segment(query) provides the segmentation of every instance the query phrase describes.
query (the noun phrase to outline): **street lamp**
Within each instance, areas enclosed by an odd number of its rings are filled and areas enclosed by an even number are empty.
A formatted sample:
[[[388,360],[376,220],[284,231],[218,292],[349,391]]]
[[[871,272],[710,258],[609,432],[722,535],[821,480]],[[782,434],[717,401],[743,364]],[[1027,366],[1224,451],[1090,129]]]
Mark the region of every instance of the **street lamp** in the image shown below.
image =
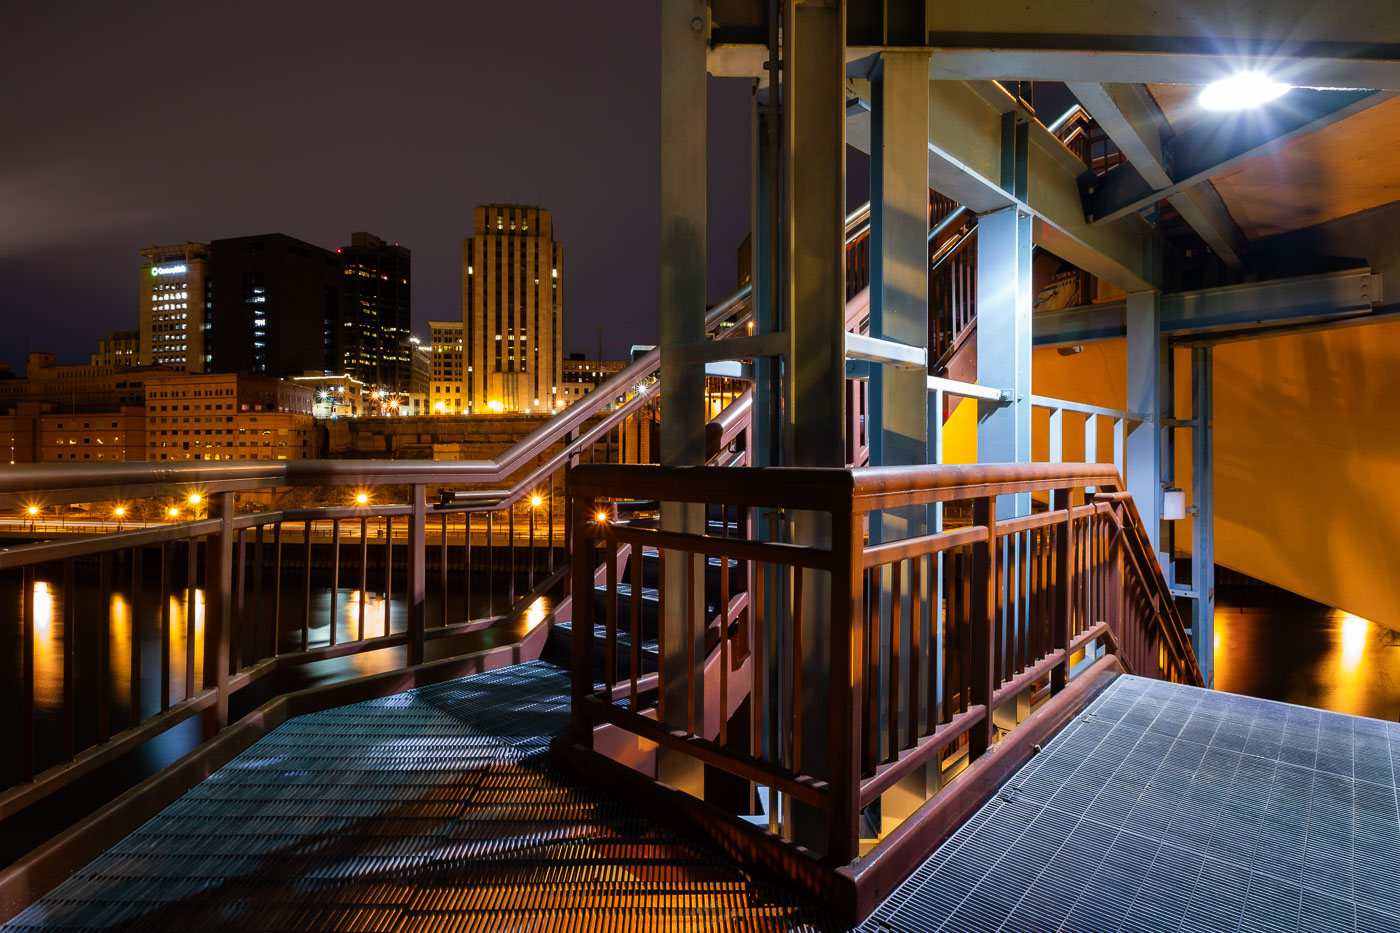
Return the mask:
[[[355,497],[356,504],[361,505],[365,505],[368,503],[369,499],[368,495],[363,492],[359,492]]]
[[[118,506],[114,508],[113,514],[117,520],[119,532],[121,529],[122,518],[125,514],[125,510],[124,507]]]
[[[179,517],[179,511],[177,507],[171,506],[168,510],[168,516],[173,519]]]

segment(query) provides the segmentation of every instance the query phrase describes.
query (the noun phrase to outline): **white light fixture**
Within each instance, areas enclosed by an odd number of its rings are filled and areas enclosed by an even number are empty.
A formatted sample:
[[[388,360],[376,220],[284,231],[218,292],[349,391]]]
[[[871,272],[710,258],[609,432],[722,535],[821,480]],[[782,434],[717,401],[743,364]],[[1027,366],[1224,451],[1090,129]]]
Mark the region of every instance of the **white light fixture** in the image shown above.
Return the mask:
[[[1280,97],[1291,89],[1291,85],[1276,81],[1266,75],[1256,72],[1242,72],[1213,82],[1206,86],[1199,96],[1199,104],[1206,109],[1219,111],[1248,109],[1261,106]]]
[[[1170,521],[1183,520],[1186,516],[1185,498],[1183,490],[1172,487],[1165,487],[1163,495],[1162,519]]]

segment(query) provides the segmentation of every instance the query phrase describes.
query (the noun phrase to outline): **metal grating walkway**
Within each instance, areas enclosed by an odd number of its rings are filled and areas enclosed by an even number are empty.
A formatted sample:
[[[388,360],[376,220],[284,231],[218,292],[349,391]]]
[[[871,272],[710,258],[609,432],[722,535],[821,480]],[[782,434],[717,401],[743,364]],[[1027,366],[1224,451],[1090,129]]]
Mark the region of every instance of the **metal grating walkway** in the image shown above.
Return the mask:
[[[4,930],[281,930],[414,931],[835,930],[843,928],[787,893],[750,880],[735,866],[655,826],[626,807],[548,768],[547,740],[567,725],[567,674],[546,664],[534,662],[292,720],[270,734],[12,921]]]
[[[1400,821],[1395,790],[1400,769],[1400,725],[1137,678],[1120,677],[929,858],[860,928],[868,933],[931,933],[937,931],[1200,933],[1227,931],[1395,933],[1400,927]]]

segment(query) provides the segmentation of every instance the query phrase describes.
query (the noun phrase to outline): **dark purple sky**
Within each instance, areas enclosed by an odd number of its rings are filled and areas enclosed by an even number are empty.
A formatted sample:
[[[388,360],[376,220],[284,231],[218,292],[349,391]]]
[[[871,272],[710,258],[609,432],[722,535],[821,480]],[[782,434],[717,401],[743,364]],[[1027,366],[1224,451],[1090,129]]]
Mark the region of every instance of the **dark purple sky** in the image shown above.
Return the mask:
[[[21,365],[28,348],[51,350],[64,362],[83,362],[108,330],[136,326],[139,248],[279,231],[331,249],[346,244],[351,230],[367,230],[413,249],[414,332],[426,337],[426,320],[460,316],[461,238],[471,233],[472,206],[492,201],[534,203],[550,209],[566,256],[566,350],[595,353],[600,323],[608,356],[655,337],[658,128],[658,21],[655,0],[405,3],[279,2],[11,4],[0,37],[0,77],[6,90],[0,145],[0,358]],[[736,248],[748,230],[748,85],[742,80],[710,80],[710,295],[714,300],[732,291]]]

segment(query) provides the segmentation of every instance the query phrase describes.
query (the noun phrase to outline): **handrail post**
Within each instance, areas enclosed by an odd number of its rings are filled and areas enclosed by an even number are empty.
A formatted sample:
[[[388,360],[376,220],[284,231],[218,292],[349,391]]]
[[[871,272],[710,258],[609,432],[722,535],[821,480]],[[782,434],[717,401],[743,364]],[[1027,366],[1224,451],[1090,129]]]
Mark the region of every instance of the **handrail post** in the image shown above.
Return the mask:
[[[995,732],[992,704],[996,681],[995,658],[995,621],[998,541],[997,537],[995,496],[985,495],[973,501],[973,525],[987,528],[987,540],[974,549],[973,564],[970,649],[972,657],[969,705],[982,705],[985,710],[984,720],[969,731],[969,760],[975,760],[992,746]]]
[[[853,507],[832,511],[831,628],[831,671],[829,711],[832,738],[829,747],[830,795],[828,805],[828,858],[838,864],[848,864],[859,855],[862,732],[863,714],[859,708],[864,693],[866,672],[862,638],[863,524],[853,513]]]
[[[407,601],[408,649],[408,665],[413,666],[423,663],[425,654],[426,540],[426,490],[423,484],[414,484],[410,487],[411,495],[410,503],[407,578],[405,596]],[[331,625],[336,623],[332,618]]]
[[[1053,490],[1051,505],[1052,510],[1064,512],[1063,523],[1056,541],[1056,597],[1052,648],[1065,653],[1061,663],[1052,670],[1051,689],[1052,695],[1063,690],[1067,683],[1070,666],[1069,649],[1072,627],[1073,570],[1072,551],[1073,522],[1071,488]]]
[[[203,687],[216,690],[215,704],[205,715],[203,726],[204,739],[208,739],[228,724],[228,685],[232,635],[232,568],[235,537],[234,520],[234,493],[224,492],[215,496],[212,511],[220,521],[219,530],[207,539],[205,558],[206,615],[204,631]]]

